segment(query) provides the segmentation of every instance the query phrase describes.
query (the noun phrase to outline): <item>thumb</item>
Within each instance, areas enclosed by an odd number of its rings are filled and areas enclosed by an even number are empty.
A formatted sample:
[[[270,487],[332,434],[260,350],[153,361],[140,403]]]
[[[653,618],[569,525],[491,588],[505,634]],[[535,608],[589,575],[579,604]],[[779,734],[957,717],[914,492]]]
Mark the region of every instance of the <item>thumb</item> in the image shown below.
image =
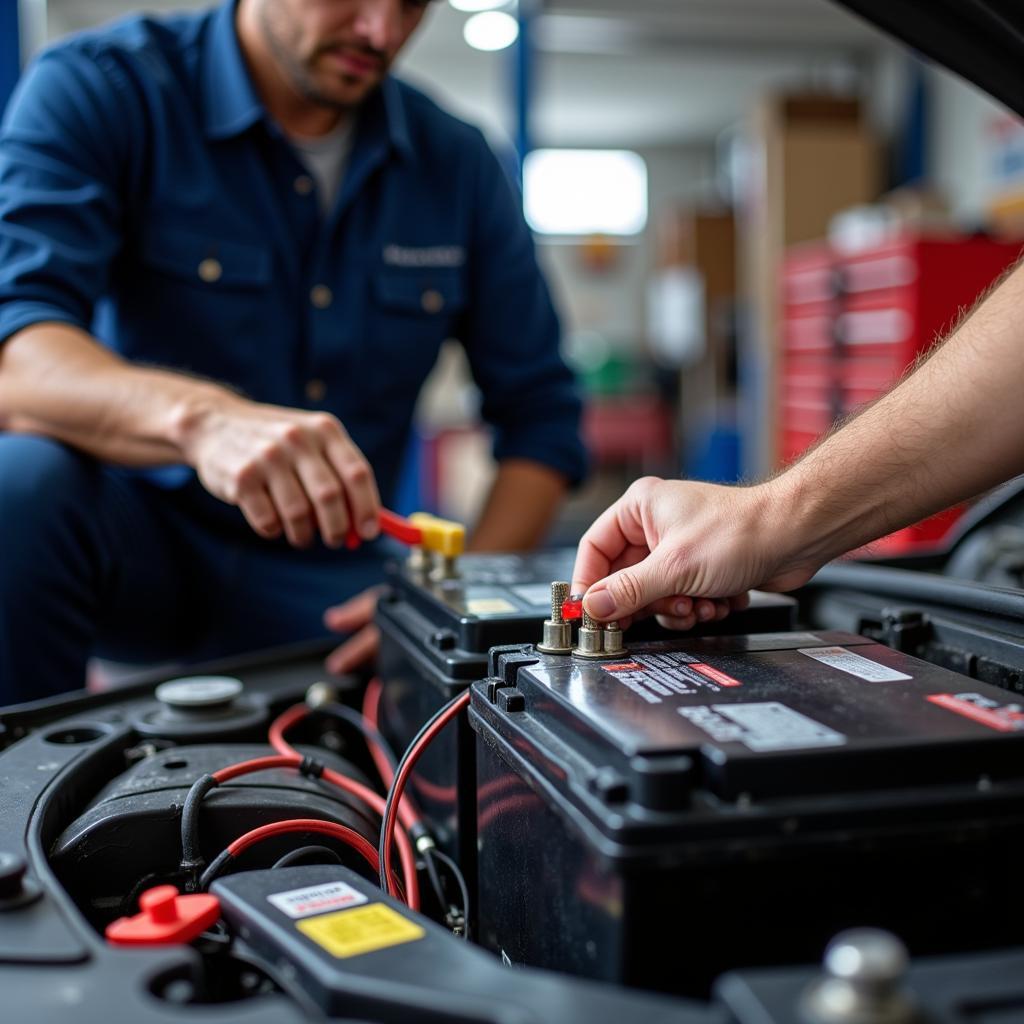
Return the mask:
[[[662,560],[656,552],[636,564],[621,570],[592,585],[584,597],[584,609],[591,617],[603,621],[623,619],[648,606],[658,599],[675,594],[675,587],[670,574],[662,566]]]

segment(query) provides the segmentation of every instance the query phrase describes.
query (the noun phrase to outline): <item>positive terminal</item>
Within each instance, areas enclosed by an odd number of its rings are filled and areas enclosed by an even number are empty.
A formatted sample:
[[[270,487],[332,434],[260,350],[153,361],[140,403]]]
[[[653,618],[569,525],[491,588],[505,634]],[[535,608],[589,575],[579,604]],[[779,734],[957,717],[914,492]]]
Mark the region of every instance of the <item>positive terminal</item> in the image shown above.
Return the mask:
[[[537,645],[537,649],[543,653],[556,654],[569,654],[572,649],[572,626],[570,622],[566,622],[562,613],[562,607],[569,595],[570,585],[563,581],[553,581],[551,585],[551,617],[543,623],[543,639],[541,644]]]

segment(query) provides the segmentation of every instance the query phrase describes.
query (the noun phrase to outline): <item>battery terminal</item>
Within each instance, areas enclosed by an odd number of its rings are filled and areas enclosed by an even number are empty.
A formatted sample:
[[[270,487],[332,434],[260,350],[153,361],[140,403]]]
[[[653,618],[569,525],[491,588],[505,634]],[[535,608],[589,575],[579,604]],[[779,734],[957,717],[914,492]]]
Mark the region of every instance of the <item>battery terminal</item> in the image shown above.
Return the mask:
[[[543,622],[543,640],[536,648],[543,653],[552,654],[569,654],[572,650],[572,624],[564,616],[563,609],[569,598],[570,583],[562,581],[552,581],[551,586],[551,617]]]

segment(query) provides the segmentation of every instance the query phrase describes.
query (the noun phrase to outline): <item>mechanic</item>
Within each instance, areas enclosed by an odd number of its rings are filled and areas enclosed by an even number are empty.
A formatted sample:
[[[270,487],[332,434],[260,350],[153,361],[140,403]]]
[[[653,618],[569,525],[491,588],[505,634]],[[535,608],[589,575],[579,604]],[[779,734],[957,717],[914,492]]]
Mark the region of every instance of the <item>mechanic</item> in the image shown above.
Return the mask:
[[[1018,264],[928,358],[886,395],[829,436],[779,476],[754,486],[724,486],[648,478],[639,480],[591,526],[582,539],[575,566],[573,593],[586,593],[583,606],[595,619],[628,621],[638,613],[655,613],[669,628],[690,629],[697,622],[723,617],[744,600],[750,587],[784,592],[802,585],[827,561],[931,514],[975,496],[1024,471],[1024,412],[1018,392],[1024,369],[1024,264]]]
[[[559,328],[514,188],[480,134],[389,74],[390,64],[423,18],[427,0],[238,0],[206,12],[156,20],[137,15],[49,48],[26,72],[5,114],[0,153],[0,705],[82,686],[91,653],[135,663],[206,658],[319,635],[329,603],[355,595],[380,578],[380,545],[344,546],[350,521],[367,542],[378,536],[377,511],[395,493],[415,400],[445,338],[459,337],[481,392],[499,469],[473,542],[478,549],[518,549],[542,537],[567,486],[584,472],[574,381],[558,355]],[[348,631],[368,622],[374,598],[365,595],[328,612],[325,625]],[[328,661],[335,671],[347,670],[374,642],[365,629]]]

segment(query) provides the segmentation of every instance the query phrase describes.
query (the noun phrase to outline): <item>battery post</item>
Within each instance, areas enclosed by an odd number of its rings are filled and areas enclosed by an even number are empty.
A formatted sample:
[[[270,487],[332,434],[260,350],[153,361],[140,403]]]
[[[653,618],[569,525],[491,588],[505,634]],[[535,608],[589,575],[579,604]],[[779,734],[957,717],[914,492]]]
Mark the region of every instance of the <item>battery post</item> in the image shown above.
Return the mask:
[[[563,606],[569,598],[570,583],[562,581],[552,581],[551,586],[551,617],[543,622],[543,638],[541,643],[537,645],[537,650],[549,654],[570,654],[573,647],[571,622],[566,620],[563,611]]]
[[[623,633],[618,621],[613,621],[603,624],[594,619],[583,610],[583,594],[570,595],[570,584],[563,581],[554,581],[551,585],[551,617],[543,623],[543,640],[535,646],[538,651],[549,654],[571,654],[587,658],[603,658],[625,655],[627,651],[623,643]],[[576,645],[572,641],[572,623],[577,620],[581,621]]]

